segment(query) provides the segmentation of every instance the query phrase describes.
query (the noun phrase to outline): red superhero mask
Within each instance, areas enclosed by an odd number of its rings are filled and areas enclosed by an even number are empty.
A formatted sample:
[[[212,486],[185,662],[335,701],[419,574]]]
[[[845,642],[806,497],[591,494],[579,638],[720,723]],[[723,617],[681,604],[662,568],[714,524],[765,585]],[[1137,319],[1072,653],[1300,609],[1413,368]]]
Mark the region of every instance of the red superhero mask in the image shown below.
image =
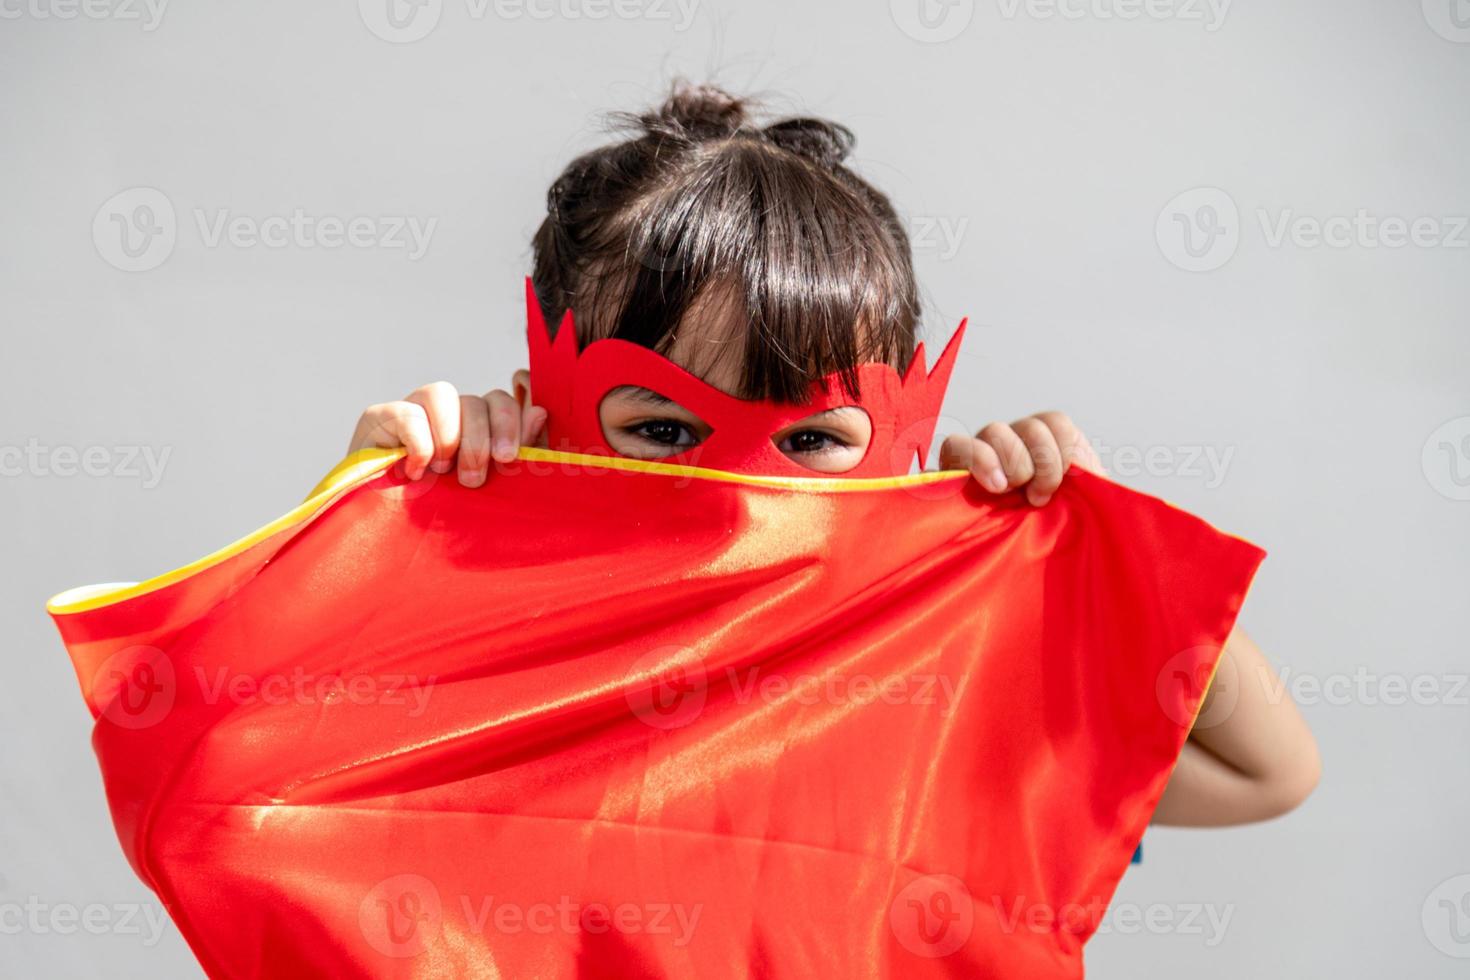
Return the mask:
[[[803,405],[740,399],[720,391],[653,350],[623,339],[598,339],[579,352],[572,311],[567,311],[553,339],[545,322],[529,277],[526,286],[531,386],[535,403],[546,409],[549,448],[618,456],[605,440],[600,419],[600,403],[611,390],[630,385],[645,388],[672,400],[710,425],[712,433],[703,443],[661,461],[756,475],[814,476],[814,472],[789,459],[772,440],[776,433],[816,413],[847,406],[861,407],[872,421],[872,439],[862,460],[842,477],[883,477],[907,474],[916,458],[922,468],[934,433],[939,411],[967,321],[961,322],[932,371],[927,371],[923,344],[919,345],[904,376],[885,363],[864,363],[856,369],[859,397],[849,396],[836,373],[812,384],[807,401]]]

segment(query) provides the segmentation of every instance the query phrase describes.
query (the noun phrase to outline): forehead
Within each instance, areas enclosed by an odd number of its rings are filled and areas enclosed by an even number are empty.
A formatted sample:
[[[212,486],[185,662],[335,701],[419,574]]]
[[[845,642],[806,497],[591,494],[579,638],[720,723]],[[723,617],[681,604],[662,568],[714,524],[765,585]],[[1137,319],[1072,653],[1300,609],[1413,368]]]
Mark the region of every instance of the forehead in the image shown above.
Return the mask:
[[[708,289],[693,303],[680,321],[666,356],[673,362],[724,393],[738,396],[743,375],[746,342],[750,326],[744,305],[732,289]]]

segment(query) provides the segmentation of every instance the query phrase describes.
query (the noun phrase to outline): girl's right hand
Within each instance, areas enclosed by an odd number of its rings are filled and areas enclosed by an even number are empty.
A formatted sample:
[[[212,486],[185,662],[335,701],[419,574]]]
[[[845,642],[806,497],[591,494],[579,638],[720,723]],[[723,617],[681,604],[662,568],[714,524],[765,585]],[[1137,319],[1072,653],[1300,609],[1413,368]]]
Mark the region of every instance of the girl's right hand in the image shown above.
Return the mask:
[[[468,488],[483,485],[491,462],[508,463],[515,461],[520,445],[534,445],[545,427],[546,409],[523,402],[504,390],[492,390],[483,396],[461,395],[448,382],[437,382],[415,389],[405,400],[372,405],[360,416],[349,447],[349,453],[371,447],[406,448],[405,474],[410,481],[420,479],[428,469],[441,474],[457,469],[459,482]],[[522,372],[517,372],[515,386],[518,391],[529,391]]]

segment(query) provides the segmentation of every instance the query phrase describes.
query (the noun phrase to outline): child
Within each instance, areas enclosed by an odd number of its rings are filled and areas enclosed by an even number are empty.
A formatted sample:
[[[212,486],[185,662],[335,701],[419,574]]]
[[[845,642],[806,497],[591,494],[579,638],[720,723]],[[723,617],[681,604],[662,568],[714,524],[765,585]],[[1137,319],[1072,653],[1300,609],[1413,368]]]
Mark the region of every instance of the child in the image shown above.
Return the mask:
[[[757,126],[745,101],[708,86],[678,86],[661,108],[629,119],[632,137],[581,156],[567,167],[548,193],[548,215],[535,235],[532,283],[549,324],[574,309],[578,344],[614,337],[653,349],[717,389],[744,399],[800,404],[814,383],[832,375],[851,390],[859,365],[880,361],[903,372],[914,352],[919,305],[907,236],[888,199],[843,165],[854,136],[839,124],[804,117]],[[1153,819],[1162,824],[1217,826],[1261,820],[1292,810],[1314,789],[1320,770],[1315,743],[1293,703],[1269,683],[1270,669],[1256,645],[1237,628],[1226,643],[1216,678]],[[466,488],[484,485],[491,463],[511,463],[521,445],[545,445],[547,416],[522,369],[508,391],[462,397],[446,382],[426,385],[402,400],[369,407],[360,418],[349,449],[404,446],[409,478],[454,470]],[[1098,471],[1100,463],[1077,427],[1061,412],[1042,412],[1007,425],[993,422],[972,438],[951,435],[941,446],[941,466],[967,470],[991,494],[1022,492],[1033,506],[1046,506],[1071,464]],[[624,457],[697,461],[699,446],[712,435],[709,422],[655,390],[625,384],[609,392],[598,408],[605,445]],[[856,468],[873,437],[873,422],[860,406],[845,405],[812,414],[769,434],[783,457],[816,475],[840,475]]]

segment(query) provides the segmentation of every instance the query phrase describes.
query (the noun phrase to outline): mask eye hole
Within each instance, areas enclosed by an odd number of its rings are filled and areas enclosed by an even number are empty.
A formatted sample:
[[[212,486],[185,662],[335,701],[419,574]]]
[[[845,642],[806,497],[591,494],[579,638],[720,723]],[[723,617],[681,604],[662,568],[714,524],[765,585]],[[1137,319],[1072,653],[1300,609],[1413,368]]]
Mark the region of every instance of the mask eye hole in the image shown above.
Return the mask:
[[[653,460],[679,455],[693,449],[709,438],[714,430],[699,417],[672,399],[642,386],[625,385],[613,389],[604,396],[599,405],[599,418],[604,440],[617,454],[631,458]]]
[[[833,474],[849,472],[863,460],[872,441],[873,428],[871,417],[860,406],[844,406],[811,415],[782,429],[771,439],[776,447],[791,460],[815,472]]]

